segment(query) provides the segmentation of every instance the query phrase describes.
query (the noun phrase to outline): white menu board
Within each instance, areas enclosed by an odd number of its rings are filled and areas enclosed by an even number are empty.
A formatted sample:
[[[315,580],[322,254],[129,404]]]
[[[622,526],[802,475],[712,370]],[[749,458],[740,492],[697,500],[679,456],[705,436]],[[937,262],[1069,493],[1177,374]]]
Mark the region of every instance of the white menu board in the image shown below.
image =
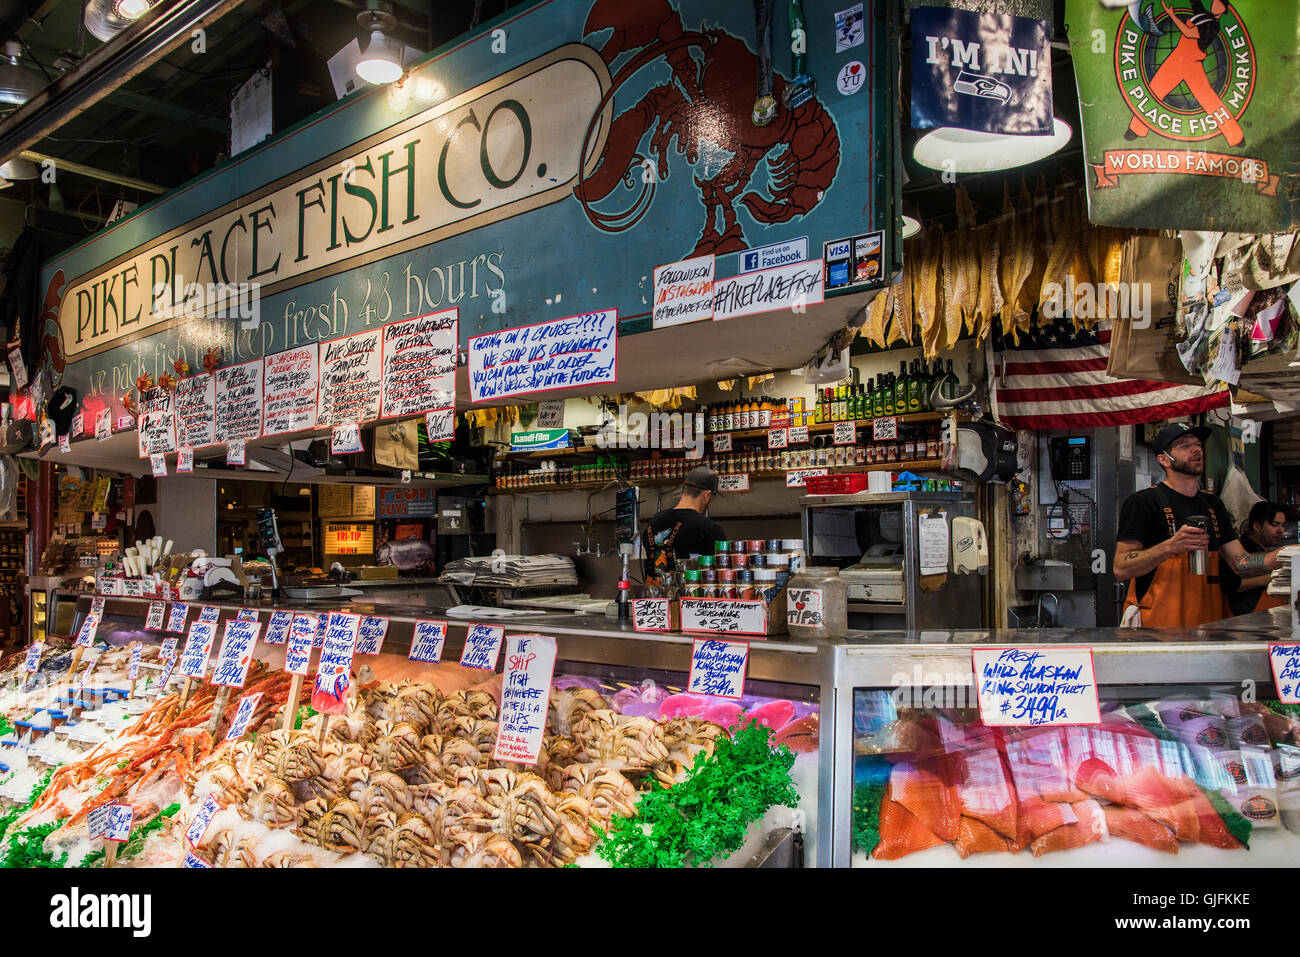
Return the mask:
[[[321,427],[373,421],[379,417],[382,374],[381,330],[373,330],[320,344],[317,424]]]
[[[260,438],[262,427],[263,393],[263,364],[261,359],[215,370],[216,418],[215,436],[218,443],[227,443],[233,440],[245,440]]]
[[[318,347],[314,343],[310,346],[294,349],[264,358],[264,416],[263,433],[269,436],[315,428],[318,384]]]
[[[383,327],[381,418],[414,416],[434,410],[452,408],[455,403],[455,381],[458,341],[458,309],[454,308],[414,319],[390,323]]]
[[[179,448],[202,448],[216,444],[215,431],[216,410],[215,385],[213,375],[203,374],[180,380],[175,387],[175,405],[176,441]]]
[[[139,456],[143,458],[174,451],[176,447],[173,409],[174,405],[174,397],[172,392],[162,389],[151,390],[148,398],[141,401],[138,435],[138,444]]]

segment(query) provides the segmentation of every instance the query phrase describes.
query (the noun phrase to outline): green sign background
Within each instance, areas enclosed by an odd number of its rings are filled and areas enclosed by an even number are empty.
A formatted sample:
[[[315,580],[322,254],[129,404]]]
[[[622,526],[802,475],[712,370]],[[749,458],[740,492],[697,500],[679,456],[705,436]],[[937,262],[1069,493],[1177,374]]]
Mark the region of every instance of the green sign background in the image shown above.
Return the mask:
[[[1160,3],[1142,4],[1152,16],[1144,25],[1136,24],[1125,9],[1106,9],[1095,0],[1067,0],[1067,21],[1082,115],[1090,218],[1094,223],[1137,228],[1198,229],[1260,233],[1286,231],[1297,225],[1300,177],[1295,158],[1300,149],[1300,73],[1295,66],[1300,7],[1275,0],[1235,0],[1216,17],[1217,28],[1205,17],[1193,23],[1191,4],[1184,0],[1169,4],[1187,36]]]

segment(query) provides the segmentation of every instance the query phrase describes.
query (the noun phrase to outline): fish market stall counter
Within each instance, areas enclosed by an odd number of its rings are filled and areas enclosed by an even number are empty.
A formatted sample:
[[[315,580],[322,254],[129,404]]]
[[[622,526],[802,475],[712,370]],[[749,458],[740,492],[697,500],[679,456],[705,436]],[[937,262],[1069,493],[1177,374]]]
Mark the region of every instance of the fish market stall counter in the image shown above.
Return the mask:
[[[122,657],[136,640],[144,644],[144,659],[157,663],[160,643],[172,637],[181,663],[157,699],[158,669],[141,676],[133,714],[99,739],[98,751],[59,753],[11,790],[9,836],[73,866],[93,852],[86,819],[91,807],[114,800],[131,804],[142,837],[124,849],[117,865],[251,866],[260,864],[350,866],[530,866],[697,863],[693,848],[707,847],[712,863],[727,866],[772,865],[774,843],[815,866],[828,845],[818,826],[821,772],[819,723],[827,657],[823,645],[783,641],[754,642],[738,698],[686,694],[694,641],[689,636],[640,634],[614,623],[573,615],[532,614],[507,620],[458,620],[437,609],[338,601],[245,605],[191,603],[177,622],[169,602],[160,628],[149,623],[150,600],[107,597],[88,659]],[[503,698],[503,673],[519,664],[515,636],[525,633],[554,641],[554,666],[539,673],[548,697],[535,765],[494,758],[512,706],[515,670]],[[65,649],[49,648],[36,682],[19,673],[23,660],[4,662],[16,677],[5,685],[0,710],[11,719],[62,710],[56,698],[79,700],[78,677],[68,675]],[[285,669],[288,647],[308,647],[317,627],[304,616],[333,612],[361,616],[358,637],[342,632],[352,660],[340,681],[314,682],[322,654],[332,660],[338,637],[332,617],[297,697]],[[243,688],[221,689],[211,679],[225,671],[222,647],[241,615],[259,630]],[[188,641],[205,609],[217,624],[202,681],[181,679]],[[226,741],[243,696],[254,694],[247,733]],[[81,725],[93,724],[107,705],[91,700],[75,714]],[[88,618],[93,598],[78,597],[74,636]],[[685,833],[680,808],[694,807],[696,831]],[[52,775],[27,806],[21,793],[41,784],[41,773]],[[19,736],[5,747],[10,758],[31,743]]]
[[[823,746],[834,748],[833,781],[822,782],[835,796],[830,829],[835,866],[1293,866],[1300,855],[1300,710],[1279,703],[1270,669],[1268,642],[1293,642],[1289,612],[1283,608],[1193,629],[1057,630],[1026,632],[947,632],[858,634],[833,645],[834,727],[823,728]],[[995,660],[1015,646],[1090,648],[1101,723],[1069,726],[988,726],[973,681],[972,651],[989,651]]]

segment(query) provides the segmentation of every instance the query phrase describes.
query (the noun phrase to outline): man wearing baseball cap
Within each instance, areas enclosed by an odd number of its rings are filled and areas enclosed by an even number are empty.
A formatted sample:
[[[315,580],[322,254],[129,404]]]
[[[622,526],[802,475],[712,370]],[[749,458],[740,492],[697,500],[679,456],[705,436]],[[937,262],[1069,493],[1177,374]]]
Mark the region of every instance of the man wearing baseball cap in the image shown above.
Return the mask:
[[[715,542],[725,540],[726,536],[722,527],[705,516],[709,506],[719,494],[718,473],[702,465],[689,471],[684,479],[680,500],[674,508],[657,513],[650,521],[643,535],[643,553],[645,557],[647,583],[669,569],[675,568],[677,560],[699,555],[713,555]]]
[[[1220,560],[1243,578],[1258,576],[1281,565],[1277,550],[1256,554],[1247,553],[1235,533],[1228,512],[1216,495],[1199,490],[1205,469],[1204,442],[1211,429],[1178,423],[1161,428],[1150,445],[1166,474],[1163,483],[1130,496],[1121,507],[1113,571],[1117,582],[1130,581],[1122,624],[1131,627],[1192,627],[1231,615],[1219,580]]]

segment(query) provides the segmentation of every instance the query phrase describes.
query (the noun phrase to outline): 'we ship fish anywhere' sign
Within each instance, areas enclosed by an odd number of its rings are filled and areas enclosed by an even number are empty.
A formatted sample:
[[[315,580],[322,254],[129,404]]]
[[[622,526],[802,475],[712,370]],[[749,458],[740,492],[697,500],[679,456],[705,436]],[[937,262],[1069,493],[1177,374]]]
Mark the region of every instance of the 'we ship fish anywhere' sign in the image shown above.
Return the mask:
[[[503,675],[499,730],[493,753],[494,760],[519,762],[529,764],[537,764],[545,727],[552,674],[557,654],[557,644],[555,638],[538,635],[511,635],[506,641],[506,662]]]
[[[989,726],[1095,725],[1101,723],[1091,648],[973,648],[972,657],[982,722]]]

